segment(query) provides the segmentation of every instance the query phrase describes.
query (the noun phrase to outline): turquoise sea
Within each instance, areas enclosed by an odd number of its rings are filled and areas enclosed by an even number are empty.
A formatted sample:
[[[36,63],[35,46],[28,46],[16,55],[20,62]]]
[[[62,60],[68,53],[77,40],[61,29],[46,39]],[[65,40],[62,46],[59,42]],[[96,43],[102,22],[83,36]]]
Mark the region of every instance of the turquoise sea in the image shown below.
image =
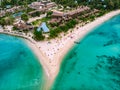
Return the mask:
[[[68,53],[65,57],[61,65],[59,74],[58,75],[52,87],[51,86],[51,90],[120,90],[120,15],[119,15],[117,16],[116,16],[99,26],[95,28],[94,29],[93,31],[89,33],[81,40],[80,39],[80,44],[75,45]]]
[[[43,75],[44,73],[42,68],[37,58],[36,57],[29,48],[24,41],[24,40],[21,39],[16,37],[0,34],[0,90],[43,90],[44,79]]]

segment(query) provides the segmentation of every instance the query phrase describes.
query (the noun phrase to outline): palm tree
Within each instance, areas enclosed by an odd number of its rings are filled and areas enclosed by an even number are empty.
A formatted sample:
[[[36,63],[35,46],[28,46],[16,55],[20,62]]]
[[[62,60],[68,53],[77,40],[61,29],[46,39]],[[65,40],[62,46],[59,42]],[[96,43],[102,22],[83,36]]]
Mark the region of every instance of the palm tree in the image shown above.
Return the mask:
[[[24,4],[23,2],[24,6],[24,7],[27,13],[28,4],[27,0],[24,0]]]

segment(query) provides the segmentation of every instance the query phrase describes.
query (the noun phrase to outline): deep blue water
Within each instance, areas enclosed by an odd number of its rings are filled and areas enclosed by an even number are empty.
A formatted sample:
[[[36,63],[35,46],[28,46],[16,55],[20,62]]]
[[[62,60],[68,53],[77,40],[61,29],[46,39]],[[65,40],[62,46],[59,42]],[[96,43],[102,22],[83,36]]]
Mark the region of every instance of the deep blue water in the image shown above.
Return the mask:
[[[120,15],[116,16],[99,26],[95,28],[94,29],[94,30],[85,36],[80,42],[80,44],[74,46],[68,53],[65,57],[61,65],[59,74],[58,75],[52,87],[51,86],[51,90],[120,90]]]
[[[0,90],[42,90],[44,82],[43,71],[41,66],[36,57],[29,48],[23,40],[19,38],[11,36],[0,34]]]

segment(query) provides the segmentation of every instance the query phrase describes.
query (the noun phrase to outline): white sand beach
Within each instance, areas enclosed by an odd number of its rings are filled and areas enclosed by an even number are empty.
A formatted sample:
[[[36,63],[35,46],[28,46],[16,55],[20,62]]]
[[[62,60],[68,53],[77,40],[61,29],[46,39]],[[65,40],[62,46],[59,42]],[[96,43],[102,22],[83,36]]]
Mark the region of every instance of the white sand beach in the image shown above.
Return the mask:
[[[44,41],[32,43],[31,42],[27,40],[27,42],[30,47],[34,52],[38,58],[43,67],[44,70],[46,75],[46,85],[45,90],[49,90],[47,89],[50,88],[50,87],[59,71],[60,65],[63,58],[70,49],[74,44],[74,41],[80,40],[81,39],[92,30],[97,26],[101,24],[107,20],[108,20],[114,16],[119,14],[120,12],[120,10],[115,10],[117,11],[113,11],[103,16],[98,18],[92,22],[89,23],[82,27],[80,27],[79,23],[74,29],[72,32],[70,32],[67,34],[66,35],[62,34],[63,36],[61,38],[57,38],[53,40],[48,41]]]

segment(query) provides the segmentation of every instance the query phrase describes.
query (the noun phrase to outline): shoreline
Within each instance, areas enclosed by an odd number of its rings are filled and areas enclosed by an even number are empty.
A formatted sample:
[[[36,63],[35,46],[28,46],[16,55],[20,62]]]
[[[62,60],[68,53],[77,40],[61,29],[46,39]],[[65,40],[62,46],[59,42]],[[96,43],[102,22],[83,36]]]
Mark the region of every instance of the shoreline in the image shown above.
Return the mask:
[[[1,34],[7,34],[15,36],[19,36],[25,39],[25,41],[27,44],[31,49],[37,57],[42,66],[45,76],[46,79],[45,84],[45,89],[43,90],[49,90],[51,85],[52,85],[59,71],[61,62],[62,62],[63,57],[64,58],[68,51],[70,51],[70,50],[75,44],[74,42],[79,40],[79,41],[86,35],[90,32],[96,27],[108,20],[117,15],[120,14],[120,10],[115,10],[117,11],[112,11],[100,17],[99,17],[95,20],[81,27],[80,27],[79,26],[79,24],[77,25],[76,26],[73,31],[64,36],[64,34],[62,38],[58,38],[54,40],[46,41],[37,42],[27,36],[24,37],[24,36],[17,35],[13,33],[8,32],[0,31]],[[77,28],[77,27],[79,27],[79,28]],[[49,42],[51,43],[48,43]]]
[[[30,42],[29,40],[25,39],[25,42],[28,46],[33,52],[37,58],[41,65],[43,70],[43,75],[46,75],[42,77],[46,78],[45,79],[45,85],[43,87],[44,89],[47,81],[47,79],[48,79],[50,75],[48,74],[50,74],[49,71],[48,67],[46,66],[45,62],[42,62],[46,59],[47,59],[44,55],[39,49],[36,45],[36,44]],[[47,89],[45,89],[45,90],[46,90]]]

